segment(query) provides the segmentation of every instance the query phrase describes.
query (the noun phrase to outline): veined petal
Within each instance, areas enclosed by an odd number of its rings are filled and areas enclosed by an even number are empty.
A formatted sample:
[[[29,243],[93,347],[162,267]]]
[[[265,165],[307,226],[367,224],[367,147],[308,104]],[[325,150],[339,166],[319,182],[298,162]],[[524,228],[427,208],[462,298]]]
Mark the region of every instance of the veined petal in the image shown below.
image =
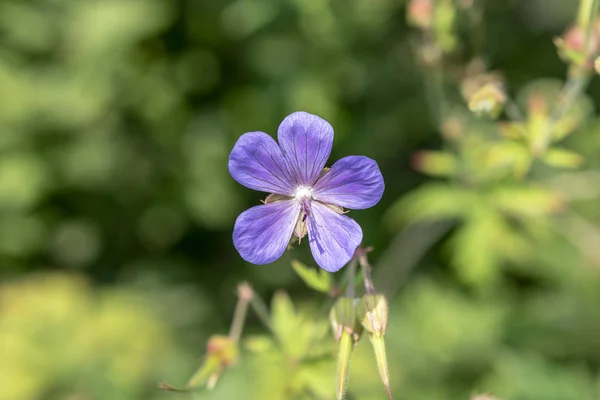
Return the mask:
[[[280,257],[287,248],[300,213],[300,204],[292,200],[286,200],[252,207],[241,214],[235,222],[233,237],[234,245],[244,260],[254,264],[266,264],[274,261]]]
[[[320,178],[313,188],[313,198],[319,201],[340,206],[351,209],[363,209],[371,207],[378,203],[382,197],[385,187],[382,175],[376,162],[368,157],[362,156],[349,156],[338,160],[324,176]]]
[[[326,206],[312,201],[311,206],[311,212],[308,218],[308,234],[311,251],[316,262],[323,269],[330,272],[334,272],[340,269],[350,261],[356,249],[360,244],[362,240],[362,230],[358,224],[352,219],[344,215],[339,214],[333,211]]]
[[[249,188],[265,192],[287,195],[292,195],[295,187],[290,175],[282,150],[273,138],[264,132],[250,132],[242,135],[238,140],[229,156],[229,170],[231,175],[237,182]]]
[[[312,186],[318,177],[330,155],[333,142],[333,128],[328,122],[318,116],[303,112],[295,112],[284,119],[278,129],[278,141],[282,149],[290,167],[290,171],[297,184],[301,186]]]

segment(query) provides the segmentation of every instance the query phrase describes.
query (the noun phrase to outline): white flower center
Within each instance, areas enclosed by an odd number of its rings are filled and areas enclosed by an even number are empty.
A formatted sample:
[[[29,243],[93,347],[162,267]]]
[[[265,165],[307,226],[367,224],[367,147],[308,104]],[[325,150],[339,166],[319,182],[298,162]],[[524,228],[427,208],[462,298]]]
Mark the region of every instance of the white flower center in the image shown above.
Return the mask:
[[[312,187],[301,186],[296,189],[296,190],[294,194],[294,199],[297,201],[301,201],[304,199],[308,199],[309,201],[312,197]]]

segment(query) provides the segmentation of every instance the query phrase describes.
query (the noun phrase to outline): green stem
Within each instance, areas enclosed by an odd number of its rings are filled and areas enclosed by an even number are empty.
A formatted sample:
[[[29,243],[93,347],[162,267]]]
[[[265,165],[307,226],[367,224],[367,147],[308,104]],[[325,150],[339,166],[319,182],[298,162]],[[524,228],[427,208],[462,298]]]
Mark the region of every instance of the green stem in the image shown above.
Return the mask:
[[[598,12],[599,0],[581,0],[580,4],[579,17],[584,19],[582,21],[578,21],[579,25],[584,27],[586,31],[585,38],[585,46],[586,56],[589,55],[590,51],[591,36],[593,29],[594,31],[596,17]]]
[[[353,342],[352,335],[344,328],[339,343],[336,380],[336,400],[343,400],[347,390],[350,366],[351,355],[353,346]]]
[[[229,337],[232,341],[237,343],[241,336],[246,317],[249,302],[251,301],[254,296],[253,288],[247,283],[241,283],[238,287],[238,300],[235,309],[231,327],[230,330]]]
[[[577,17],[577,25],[581,27],[581,28],[585,28],[587,23],[590,21],[590,17],[592,13],[593,5],[597,0],[580,0],[578,12]]]
[[[569,68],[567,81],[562,89],[556,104],[548,120],[540,141],[533,147],[534,155],[538,156],[545,153],[549,145],[552,138],[552,127],[563,117],[567,114],[579,96],[587,86],[591,77],[591,73],[588,66],[591,50],[591,36],[594,28],[600,0],[581,0],[579,9],[577,22],[578,26],[585,30],[584,63],[580,65],[572,64]]]
[[[354,298],[355,296],[355,279],[357,262],[356,257],[353,257],[348,266],[348,283],[346,289],[346,297],[350,298]]]

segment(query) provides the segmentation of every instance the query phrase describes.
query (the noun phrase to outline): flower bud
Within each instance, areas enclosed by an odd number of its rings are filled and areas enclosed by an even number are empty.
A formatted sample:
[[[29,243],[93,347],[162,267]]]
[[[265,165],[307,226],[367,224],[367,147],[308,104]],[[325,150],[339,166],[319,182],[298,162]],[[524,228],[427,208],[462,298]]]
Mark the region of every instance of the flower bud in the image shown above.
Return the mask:
[[[389,378],[389,372],[387,362],[386,348],[384,339],[384,335],[387,329],[388,321],[388,304],[386,298],[382,295],[367,295],[363,296],[358,306],[358,313],[361,323],[365,329],[369,332],[369,336],[374,352],[380,377],[388,393],[389,398],[392,398],[390,389]]]
[[[558,54],[565,62],[587,68],[591,68],[591,63],[592,57],[598,54],[600,41],[600,31],[598,21],[595,21],[590,29],[589,36],[586,41],[587,31],[583,26],[575,25],[571,27],[560,37],[554,39],[554,43],[557,48]],[[587,41],[587,50],[586,48]]]
[[[489,116],[496,119],[502,111],[507,100],[507,97],[500,82],[489,82],[477,90],[470,98],[468,104],[469,110],[479,116]]]
[[[407,17],[408,23],[412,25],[421,29],[426,30],[430,28],[432,24],[434,11],[434,7],[433,0],[411,0],[407,7]]]
[[[377,366],[380,377],[388,393],[389,398],[392,399],[389,380],[389,372],[387,363],[387,359],[385,342],[383,336],[378,336],[372,333],[369,337],[374,351]]]
[[[363,329],[356,316],[356,298],[341,297],[336,302],[330,312],[330,320],[334,335],[339,344],[337,366],[336,389],[336,399],[340,400],[343,399],[347,388],[351,355],[353,344],[357,344]]]
[[[207,356],[217,356],[222,366],[229,366],[236,363],[238,358],[238,353],[239,353],[237,344],[231,339],[227,336],[223,335],[214,335],[209,338],[207,345]]]
[[[330,321],[334,335],[336,340],[339,341],[344,331],[348,332],[352,336],[354,343],[358,342],[363,329],[358,320],[356,315],[355,304],[356,300],[352,298],[340,297],[336,302],[330,312]]]
[[[237,362],[239,351],[237,344],[227,336],[221,335],[213,335],[208,340],[205,359],[203,363],[191,378],[186,386],[188,390],[199,386],[205,383],[208,389],[212,389],[215,385],[224,368]]]
[[[388,304],[386,298],[382,295],[364,295],[358,305],[358,317],[363,327],[370,333],[372,333],[381,338],[386,332],[388,323]]]

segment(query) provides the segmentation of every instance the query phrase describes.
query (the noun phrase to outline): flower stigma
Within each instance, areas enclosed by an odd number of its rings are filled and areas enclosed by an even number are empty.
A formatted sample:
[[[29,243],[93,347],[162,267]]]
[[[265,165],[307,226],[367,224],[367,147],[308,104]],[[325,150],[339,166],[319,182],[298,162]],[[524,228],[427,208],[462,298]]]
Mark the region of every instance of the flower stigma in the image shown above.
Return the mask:
[[[313,188],[304,186],[299,186],[294,193],[294,198],[295,200],[300,202],[304,200],[310,200],[312,197],[312,189]]]

